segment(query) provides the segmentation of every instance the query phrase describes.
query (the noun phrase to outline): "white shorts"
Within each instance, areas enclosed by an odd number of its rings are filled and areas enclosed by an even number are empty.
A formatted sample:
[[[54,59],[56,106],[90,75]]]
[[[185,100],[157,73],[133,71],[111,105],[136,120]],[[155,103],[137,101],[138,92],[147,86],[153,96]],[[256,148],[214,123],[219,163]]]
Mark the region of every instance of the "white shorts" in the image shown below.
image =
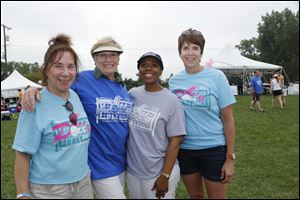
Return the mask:
[[[93,189],[97,199],[126,199],[126,197],[124,193],[125,177],[125,172],[121,173],[121,174],[116,176],[103,179],[95,180],[92,181]]]
[[[93,193],[90,176],[89,172],[87,176],[86,176],[81,180],[77,182],[68,184],[41,184],[29,183],[30,190],[30,194],[33,199],[93,199]]]
[[[157,199],[155,190],[151,190],[153,187],[154,183],[158,177],[157,177],[150,179],[141,179],[127,172],[127,185],[129,190],[129,194],[131,199]],[[162,199],[175,199],[177,186],[180,180],[180,172],[179,165],[175,164],[169,179],[169,186],[168,191]]]

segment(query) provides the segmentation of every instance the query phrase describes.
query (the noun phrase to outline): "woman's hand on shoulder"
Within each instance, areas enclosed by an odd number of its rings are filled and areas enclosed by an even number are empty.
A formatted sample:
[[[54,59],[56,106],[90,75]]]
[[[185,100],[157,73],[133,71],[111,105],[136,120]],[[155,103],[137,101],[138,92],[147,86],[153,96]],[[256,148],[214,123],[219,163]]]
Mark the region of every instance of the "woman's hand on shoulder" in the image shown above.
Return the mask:
[[[21,102],[22,108],[29,112],[34,111],[35,107],[36,100],[41,101],[41,96],[39,91],[38,88],[33,87],[29,87],[25,92]]]

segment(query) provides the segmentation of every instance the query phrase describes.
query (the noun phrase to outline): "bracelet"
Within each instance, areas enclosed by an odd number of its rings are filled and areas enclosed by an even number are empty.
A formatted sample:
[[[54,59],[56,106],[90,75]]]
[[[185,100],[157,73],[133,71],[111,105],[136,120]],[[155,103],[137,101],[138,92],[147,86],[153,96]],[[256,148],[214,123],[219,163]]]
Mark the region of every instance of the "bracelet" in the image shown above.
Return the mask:
[[[17,195],[16,198],[17,199],[21,197],[27,197],[31,198],[30,194],[26,193],[21,193]]]
[[[165,173],[161,173],[161,175],[162,175],[168,179],[170,178],[170,174]]]

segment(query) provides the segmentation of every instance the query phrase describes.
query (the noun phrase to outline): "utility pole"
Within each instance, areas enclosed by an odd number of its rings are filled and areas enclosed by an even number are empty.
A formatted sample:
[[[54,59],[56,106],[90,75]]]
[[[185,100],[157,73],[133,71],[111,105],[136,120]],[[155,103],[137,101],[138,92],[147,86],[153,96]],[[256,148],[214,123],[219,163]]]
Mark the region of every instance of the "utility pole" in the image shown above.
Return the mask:
[[[12,28],[6,26],[3,24],[0,25],[3,27],[3,33],[4,37],[3,35],[4,39],[4,55],[5,63],[5,67],[7,67],[7,56],[6,45],[6,41],[8,41],[7,37],[6,36],[6,32],[5,34],[6,29],[9,30]]]

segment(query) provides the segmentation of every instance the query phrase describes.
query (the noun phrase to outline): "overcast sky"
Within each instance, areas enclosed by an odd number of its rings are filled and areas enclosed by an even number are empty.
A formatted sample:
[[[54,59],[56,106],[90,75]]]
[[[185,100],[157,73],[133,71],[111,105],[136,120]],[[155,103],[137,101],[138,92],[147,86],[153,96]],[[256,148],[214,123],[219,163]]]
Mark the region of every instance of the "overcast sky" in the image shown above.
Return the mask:
[[[119,72],[126,78],[136,79],[136,61],[142,54],[148,51],[153,51],[161,55],[165,66],[162,79],[168,78],[171,73],[176,73],[184,68],[179,58],[177,48],[177,39],[181,32],[189,28],[193,28],[201,31],[206,40],[202,64],[219,52],[226,44],[237,45],[241,40],[257,37],[257,25],[267,13],[271,14],[272,10],[282,12],[286,7],[296,13],[299,6],[298,1],[235,2],[199,2],[193,1],[177,2],[107,2],[103,1],[93,2],[21,2],[1,1],[1,23],[11,28],[5,32],[9,37],[7,48],[7,61],[12,61],[32,63],[37,62],[41,65],[43,61],[43,57],[47,47],[48,40],[59,33],[64,33],[71,36],[75,49],[81,58],[82,70],[93,69],[94,65],[90,52],[90,48],[99,39],[106,36],[111,36],[119,42],[125,51],[120,58]],[[1,26],[1,53],[3,54],[3,30]]]

